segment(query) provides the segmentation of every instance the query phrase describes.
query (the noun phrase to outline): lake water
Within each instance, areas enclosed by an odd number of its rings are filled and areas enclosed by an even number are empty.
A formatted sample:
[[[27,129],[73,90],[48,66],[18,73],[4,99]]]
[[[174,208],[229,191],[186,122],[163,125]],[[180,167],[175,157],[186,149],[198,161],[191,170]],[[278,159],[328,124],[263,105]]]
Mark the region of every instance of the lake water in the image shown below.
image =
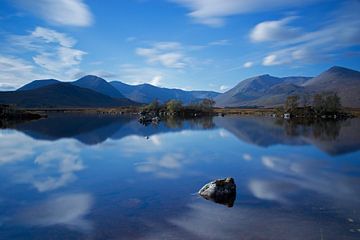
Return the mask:
[[[142,126],[131,116],[68,115],[52,115],[47,119],[14,125],[0,131],[0,239],[12,240],[25,239],[188,239],[299,240],[360,239],[360,119],[352,119],[341,122],[320,122],[302,125],[270,118],[252,117],[216,117],[188,121],[170,120],[156,125]],[[196,193],[203,185],[212,180],[232,176],[237,184],[237,194],[235,204],[232,208],[200,198]]]

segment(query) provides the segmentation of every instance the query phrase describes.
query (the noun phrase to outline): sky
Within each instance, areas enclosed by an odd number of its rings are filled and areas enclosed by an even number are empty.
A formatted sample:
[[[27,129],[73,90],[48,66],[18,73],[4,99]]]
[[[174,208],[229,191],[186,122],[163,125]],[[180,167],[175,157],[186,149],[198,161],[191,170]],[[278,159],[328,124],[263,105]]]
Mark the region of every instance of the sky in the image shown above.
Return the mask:
[[[130,84],[150,83],[157,86],[193,90],[199,89],[223,92],[234,86],[242,80],[256,75],[269,74],[276,76],[315,76],[335,65],[360,70],[360,0],[341,1],[325,0],[136,0],[108,0],[104,1],[92,0],[0,0],[0,90],[13,90],[33,80],[53,78],[65,81],[71,81],[88,74],[97,75],[109,81],[117,80]]]

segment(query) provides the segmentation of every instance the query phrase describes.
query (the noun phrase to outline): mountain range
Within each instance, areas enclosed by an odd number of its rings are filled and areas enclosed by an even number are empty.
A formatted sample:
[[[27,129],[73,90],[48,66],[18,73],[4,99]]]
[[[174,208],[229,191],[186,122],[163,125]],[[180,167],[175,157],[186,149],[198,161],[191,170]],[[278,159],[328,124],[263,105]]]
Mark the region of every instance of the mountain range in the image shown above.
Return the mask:
[[[142,103],[146,104],[156,99],[163,103],[171,99],[176,99],[181,101],[186,104],[197,102],[205,98],[210,98],[215,100],[217,107],[272,107],[282,105],[288,96],[293,95],[313,95],[320,92],[335,92],[340,96],[343,106],[348,107],[360,107],[360,72],[342,67],[335,66],[315,77],[292,76],[288,77],[275,77],[267,74],[249,78],[239,82],[235,87],[224,93],[220,93],[211,91],[187,91],[179,89],[162,88],[148,84],[131,85],[118,81],[114,81],[108,82],[102,78],[90,74],[72,82],[64,82],[54,79],[35,80],[14,91],[0,92],[0,103],[11,104],[15,104],[21,107],[107,107],[137,105]]]
[[[72,82],[64,82],[54,79],[35,80],[21,87],[17,91],[0,92],[0,103],[12,104],[22,107],[107,107],[124,106],[144,104],[150,103],[154,100],[158,100],[163,103],[169,100],[174,99],[181,100],[185,105],[194,102],[198,102],[205,98],[214,98],[221,93],[209,91],[187,91],[179,89],[161,88],[149,84],[131,85],[126,84],[119,81],[108,82],[102,78],[90,74]]]
[[[278,106],[283,104],[288,96],[293,95],[301,95],[306,94],[311,96],[317,93],[326,92],[336,92],[341,99],[343,107],[360,107],[360,72],[342,67],[335,66],[315,77],[303,77],[299,76],[295,77],[285,77],[281,78],[268,75],[262,75],[243,80],[233,88],[226,92],[214,98],[218,107],[243,107],[247,106],[268,107]]]

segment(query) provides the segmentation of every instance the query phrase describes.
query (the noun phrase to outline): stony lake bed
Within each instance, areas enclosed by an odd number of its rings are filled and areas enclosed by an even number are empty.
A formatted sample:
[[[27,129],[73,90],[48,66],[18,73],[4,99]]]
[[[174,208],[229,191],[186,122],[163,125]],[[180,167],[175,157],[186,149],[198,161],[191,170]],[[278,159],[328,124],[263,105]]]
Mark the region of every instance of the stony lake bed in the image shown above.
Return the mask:
[[[146,126],[141,125],[134,116],[127,115],[117,116],[86,114],[51,114],[48,118],[16,124],[0,131],[0,239],[256,239],[295,239],[360,239],[360,119],[356,118],[342,121],[321,121],[305,125],[267,117],[241,116],[210,117],[186,120],[170,119]],[[236,198],[233,205],[229,206],[202,198],[197,193],[201,187],[212,180],[232,177],[236,183]]]

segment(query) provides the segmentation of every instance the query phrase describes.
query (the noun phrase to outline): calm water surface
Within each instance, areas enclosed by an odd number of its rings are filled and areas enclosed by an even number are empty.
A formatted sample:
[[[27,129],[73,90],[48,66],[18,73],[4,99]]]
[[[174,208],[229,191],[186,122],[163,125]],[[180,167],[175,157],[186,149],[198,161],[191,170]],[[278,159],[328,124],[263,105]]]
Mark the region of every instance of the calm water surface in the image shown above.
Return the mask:
[[[0,239],[210,239],[295,240],[360,239],[360,119],[353,119],[342,122],[322,122],[314,124],[300,125],[268,118],[250,117],[219,117],[187,121],[166,121],[157,126],[141,126],[132,116],[54,115],[46,119],[8,126],[10,128],[0,130]],[[232,208],[200,198],[195,193],[206,183],[214,179],[233,176],[237,185],[237,198]]]

